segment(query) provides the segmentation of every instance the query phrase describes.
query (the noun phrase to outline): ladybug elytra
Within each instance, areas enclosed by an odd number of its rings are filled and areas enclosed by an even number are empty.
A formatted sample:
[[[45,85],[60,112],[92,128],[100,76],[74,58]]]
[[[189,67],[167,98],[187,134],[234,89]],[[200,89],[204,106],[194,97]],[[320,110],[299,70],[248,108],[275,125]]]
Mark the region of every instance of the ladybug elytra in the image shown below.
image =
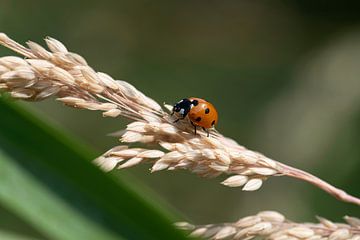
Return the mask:
[[[213,127],[217,124],[218,120],[218,115],[217,111],[214,106],[210,103],[203,99],[191,97],[192,98],[185,98],[181,100],[174,105],[172,114],[177,113],[181,116],[174,122],[184,119],[187,115],[191,123],[194,127],[196,135],[196,130],[197,126],[202,127],[205,132],[207,132],[207,136],[209,136],[209,132],[208,129]]]

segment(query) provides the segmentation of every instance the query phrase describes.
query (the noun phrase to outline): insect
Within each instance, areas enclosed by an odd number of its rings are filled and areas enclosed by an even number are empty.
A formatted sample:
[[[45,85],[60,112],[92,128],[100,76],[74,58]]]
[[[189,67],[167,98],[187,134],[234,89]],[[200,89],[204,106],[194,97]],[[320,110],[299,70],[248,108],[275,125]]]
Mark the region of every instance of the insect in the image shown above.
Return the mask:
[[[196,135],[197,126],[202,127],[209,137],[209,133],[208,129],[213,127],[217,124],[218,120],[218,115],[217,111],[213,105],[205,100],[200,98],[190,97],[192,98],[185,98],[176,103],[173,107],[172,116],[174,113],[178,113],[180,117],[174,122],[184,119],[187,115],[189,118],[191,123],[194,127],[194,131]]]

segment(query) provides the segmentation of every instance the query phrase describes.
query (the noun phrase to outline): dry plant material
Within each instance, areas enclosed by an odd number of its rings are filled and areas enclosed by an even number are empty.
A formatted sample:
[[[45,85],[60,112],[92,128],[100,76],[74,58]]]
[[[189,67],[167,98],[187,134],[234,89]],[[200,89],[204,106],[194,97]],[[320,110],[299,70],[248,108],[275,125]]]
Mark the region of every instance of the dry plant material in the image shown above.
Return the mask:
[[[185,169],[204,177],[214,177],[224,174],[230,175],[222,184],[231,187],[241,187],[246,191],[253,191],[259,189],[265,180],[271,176],[291,176],[312,183],[339,199],[348,202],[360,205],[360,199],[356,198],[308,173],[288,166],[273,160],[257,152],[249,150],[214,130],[208,138],[204,132],[194,136],[192,125],[185,121],[174,123],[175,118],[168,113],[172,106],[165,105],[166,111],[156,102],[125,81],[115,80],[107,74],[93,70],[81,56],[71,52],[60,42],[52,38],[45,38],[49,51],[34,42],[27,42],[27,48],[7,37],[4,33],[0,33],[0,44],[20,54],[25,58],[10,56],[0,58],[0,90],[7,91],[15,98],[30,101],[39,101],[54,96],[58,100],[69,106],[85,109],[103,111],[103,116],[110,117],[122,116],[134,120],[120,134],[123,145],[114,147],[95,160],[102,169],[109,171],[115,168],[126,168],[145,162],[153,163],[151,171]],[[136,143],[142,143],[149,148],[131,148],[125,144]]]
[[[282,214],[272,211],[265,211],[257,214],[258,215],[244,217],[233,223],[214,224],[194,226],[194,225],[184,222],[175,223],[177,227],[191,232],[190,235],[194,237],[200,237],[206,239],[214,239],[218,240],[223,239],[240,239],[247,240],[257,238],[255,239],[278,240],[360,240],[360,219],[353,217],[344,216],[345,223],[334,223],[329,220],[319,217],[318,216],[319,223],[296,223],[286,219]]]

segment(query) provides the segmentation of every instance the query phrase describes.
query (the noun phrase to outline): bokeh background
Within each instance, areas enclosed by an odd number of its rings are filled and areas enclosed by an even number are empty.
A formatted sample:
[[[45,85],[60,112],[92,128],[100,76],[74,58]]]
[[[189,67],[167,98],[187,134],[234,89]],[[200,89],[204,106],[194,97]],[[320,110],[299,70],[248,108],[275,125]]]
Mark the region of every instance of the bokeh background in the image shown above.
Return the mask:
[[[216,106],[220,114],[218,130],[243,145],[284,163],[313,173],[325,180],[359,197],[360,192],[360,6],[354,1],[282,1],[278,0],[240,1],[106,1],[38,1],[0,0],[0,30],[21,43],[30,40],[41,43],[44,36],[52,36],[63,42],[69,50],[83,55],[91,66],[116,78],[128,81],[146,94],[159,102],[173,103],[184,97],[196,96],[208,99]],[[132,174],[135,179],[160,196],[166,207],[182,218],[197,224],[234,221],[238,218],[264,210],[276,210],[297,221],[315,221],[316,214],[339,222],[343,215],[360,216],[360,208],[337,200],[307,183],[283,177],[270,178],[258,192],[242,192],[240,188],[229,188],[221,185],[222,177],[209,180],[200,178],[185,171],[149,173],[149,165],[142,165],[130,169],[112,172],[113,175]],[[80,111],[65,107],[51,99],[40,103],[26,105],[80,139],[100,153],[118,144],[117,139],[105,135],[123,128],[128,121],[121,119],[104,119],[98,112]],[[11,228],[22,228],[30,232],[30,227],[0,205],[0,227]],[[0,56],[13,54],[0,47]]]

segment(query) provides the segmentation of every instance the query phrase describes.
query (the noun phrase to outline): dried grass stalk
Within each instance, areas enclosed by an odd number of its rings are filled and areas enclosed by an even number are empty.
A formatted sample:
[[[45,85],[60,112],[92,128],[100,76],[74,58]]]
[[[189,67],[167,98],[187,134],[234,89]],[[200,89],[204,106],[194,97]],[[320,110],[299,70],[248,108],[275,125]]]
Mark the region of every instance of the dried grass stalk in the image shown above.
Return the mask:
[[[232,175],[221,183],[231,187],[241,187],[246,191],[253,191],[259,189],[268,177],[286,175],[310,182],[343,201],[354,203],[360,206],[360,200],[306,172],[290,167],[244,147],[215,131],[211,132],[210,137],[206,137],[204,133],[194,135],[192,127],[187,120],[174,123],[174,118],[168,113],[172,106],[164,105],[168,111],[164,111],[161,106],[125,81],[115,80],[109,75],[93,70],[80,55],[70,52],[61,42],[49,37],[45,39],[49,51],[34,42],[27,42],[28,47],[23,46],[9,38],[4,34],[0,32],[0,44],[24,56],[25,58],[10,56],[0,58],[0,89],[8,92],[15,98],[30,101],[39,101],[54,96],[58,100],[69,106],[85,109],[103,111],[103,116],[110,117],[124,116],[134,121],[125,129],[117,134],[121,136],[121,141],[125,144],[137,142],[146,144],[151,149],[135,148],[129,148],[124,145],[113,148],[94,161],[105,170],[109,171],[115,168],[124,168],[133,166],[143,162],[153,163],[151,171],[186,169],[203,177],[215,177],[222,174]],[[153,150],[159,147],[163,150]]]
[[[284,216],[277,212],[271,211],[266,211],[258,213],[257,215],[242,218],[235,222],[231,223],[201,225],[195,226],[185,222],[176,223],[177,227],[191,232],[190,235],[196,237],[201,237],[207,239],[242,239],[247,240],[256,238],[256,239],[279,240],[327,240],[360,240],[360,219],[353,217],[344,216],[345,223],[334,223],[329,220],[319,217],[318,216],[319,223],[296,223],[286,219]]]

